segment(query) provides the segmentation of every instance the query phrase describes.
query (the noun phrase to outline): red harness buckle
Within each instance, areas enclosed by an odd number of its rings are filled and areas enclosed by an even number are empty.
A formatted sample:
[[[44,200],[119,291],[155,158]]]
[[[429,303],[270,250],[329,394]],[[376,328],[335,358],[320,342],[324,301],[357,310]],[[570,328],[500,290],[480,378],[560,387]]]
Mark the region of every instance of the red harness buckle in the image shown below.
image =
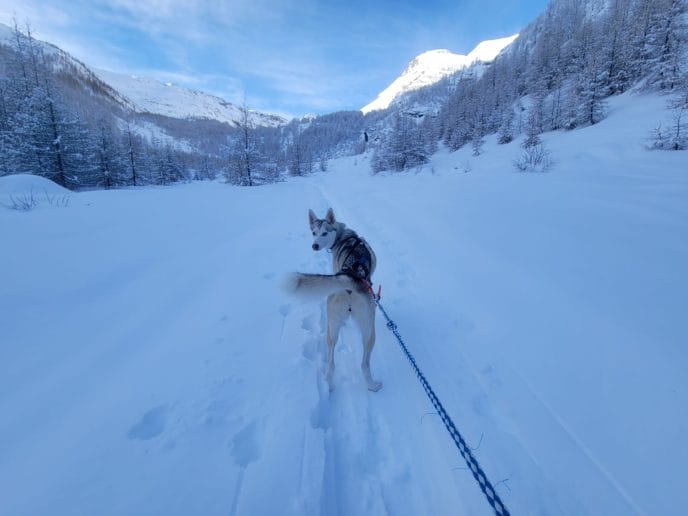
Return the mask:
[[[381,298],[381,285],[378,286],[378,290],[376,294],[373,288],[373,286],[367,279],[363,278],[360,280],[364,285],[375,301],[379,301]]]

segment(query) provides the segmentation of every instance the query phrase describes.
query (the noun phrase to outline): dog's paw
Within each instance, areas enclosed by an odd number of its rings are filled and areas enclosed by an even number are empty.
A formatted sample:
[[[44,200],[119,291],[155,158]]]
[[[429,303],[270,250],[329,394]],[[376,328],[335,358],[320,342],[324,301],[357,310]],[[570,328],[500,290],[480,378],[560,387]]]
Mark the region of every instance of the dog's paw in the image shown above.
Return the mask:
[[[373,382],[368,383],[368,390],[375,392],[379,391],[382,387],[383,386],[382,382],[373,381]]]

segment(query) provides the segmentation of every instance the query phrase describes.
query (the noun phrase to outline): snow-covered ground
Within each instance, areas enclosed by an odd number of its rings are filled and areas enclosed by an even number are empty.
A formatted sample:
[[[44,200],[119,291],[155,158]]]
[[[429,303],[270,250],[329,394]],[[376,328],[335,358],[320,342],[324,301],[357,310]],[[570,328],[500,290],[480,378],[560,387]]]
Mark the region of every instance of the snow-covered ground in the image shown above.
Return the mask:
[[[380,317],[371,370],[385,385],[379,393],[368,392],[359,369],[361,346],[353,327],[345,328],[336,354],[335,391],[329,394],[322,375],[324,348],[323,304],[291,300],[278,287],[289,270],[329,272],[329,255],[311,251],[306,209],[322,214],[328,206],[374,246],[379,261],[375,281],[383,285],[383,301],[428,378],[513,515],[680,514],[688,504],[684,482],[688,451],[683,439],[688,429],[688,154],[644,151],[641,141],[661,116],[662,98],[627,95],[610,102],[611,116],[595,127],[544,137],[558,165],[548,174],[515,173],[510,162],[522,152],[516,142],[502,147],[488,139],[484,155],[474,159],[468,150],[438,154],[421,173],[371,176],[363,157],[332,161],[328,172],[259,188],[239,188],[217,183],[72,194],[68,207],[41,202],[29,213],[0,208],[0,515],[68,514],[405,515],[486,514],[492,513]],[[26,178],[0,178],[0,198],[29,187]]]

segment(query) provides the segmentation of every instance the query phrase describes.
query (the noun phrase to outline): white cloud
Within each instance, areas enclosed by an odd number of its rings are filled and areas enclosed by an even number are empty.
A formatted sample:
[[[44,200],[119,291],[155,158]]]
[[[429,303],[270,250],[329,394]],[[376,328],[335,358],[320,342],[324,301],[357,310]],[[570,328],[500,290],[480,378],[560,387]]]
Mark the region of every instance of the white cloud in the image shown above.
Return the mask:
[[[64,10],[39,0],[4,0],[0,6],[0,22],[10,25],[12,25],[14,18],[21,27],[28,23],[34,25],[37,20],[49,20],[52,27],[67,27],[71,22],[71,18]]]

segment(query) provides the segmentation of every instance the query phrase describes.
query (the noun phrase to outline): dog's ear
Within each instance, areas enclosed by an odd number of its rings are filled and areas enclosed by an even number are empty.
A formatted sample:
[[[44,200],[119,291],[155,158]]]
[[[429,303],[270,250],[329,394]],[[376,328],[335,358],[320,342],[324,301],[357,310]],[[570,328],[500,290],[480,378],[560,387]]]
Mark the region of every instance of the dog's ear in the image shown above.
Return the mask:
[[[308,212],[309,218],[309,225],[312,227],[317,219],[317,217],[311,208],[310,210],[309,208],[309,214]]]
[[[335,218],[332,208],[328,208],[327,215],[326,213],[325,220],[331,224],[335,224],[336,221]]]

